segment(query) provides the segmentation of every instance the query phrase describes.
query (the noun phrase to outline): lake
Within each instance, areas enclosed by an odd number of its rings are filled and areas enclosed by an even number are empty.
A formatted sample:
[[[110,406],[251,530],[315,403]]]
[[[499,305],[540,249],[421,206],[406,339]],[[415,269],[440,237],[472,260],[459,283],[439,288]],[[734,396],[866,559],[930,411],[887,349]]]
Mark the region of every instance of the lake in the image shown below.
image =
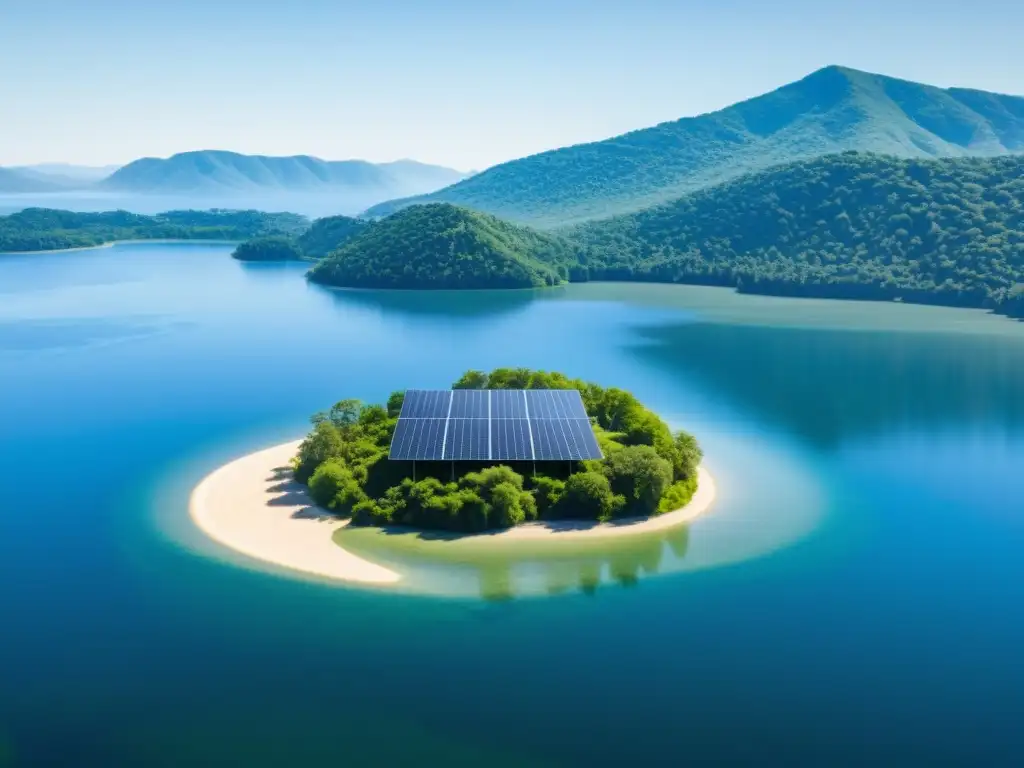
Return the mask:
[[[126,245],[71,254],[0,256],[0,765],[671,765],[720,761],[798,765],[1021,764],[1024,752],[1024,325],[969,310],[740,296],[715,288],[596,284],[540,292],[432,293],[332,291],[305,283],[301,264],[249,265],[232,261],[225,245]],[[558,560],[516,583],[495,567],[414,562],[452,587],[426,594],[346,588],[265,568],[204,539],[187,519],[187,495],[202,476],[230,458],[302,435],[310,414],[345,396],[380,402],[395,388],[447,386],[466,368],[543,367],[631,390],[666,419],[697,434],[720,490],[712,513],[656,545]]]

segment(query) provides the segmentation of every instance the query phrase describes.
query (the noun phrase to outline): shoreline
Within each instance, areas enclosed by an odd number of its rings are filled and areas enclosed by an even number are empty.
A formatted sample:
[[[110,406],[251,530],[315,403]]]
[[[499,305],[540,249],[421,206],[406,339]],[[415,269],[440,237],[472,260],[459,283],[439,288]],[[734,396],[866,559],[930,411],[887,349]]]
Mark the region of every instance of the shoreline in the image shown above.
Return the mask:
[[[71,248],[36,250],[10,251],[0,251],[0,256],[56,254],[95,250],[114,247],[120,245],[167,244],[177,244],[196,243],[210,245],[229,245],[243,242],[236,240],[189,238],[182,238],[172,239],[135,239],[111,241],[91,246],[83,246]]]
[[[381,586],[395,585],[401,578],[398,573],[351,553],[334,541],[334,533],[350,523],[312,504],[304,487],[291,478],[290,462],[302,440],[296,440],[242,456],[212,471],[193,489],[189,502],[190,519],[203,533],[226,548],[258,560],[293,570],[344,582]],[[609,523],[574,520],[536,521],[500,531],[477,534],[451,534],[447,541],[573,541],[581,539],[610,538],[665,530],[691,522],[711,508],[716,495],[715,483],[709,472],[701,465],[697,490],[687,506],[656,517],[625,519]]]

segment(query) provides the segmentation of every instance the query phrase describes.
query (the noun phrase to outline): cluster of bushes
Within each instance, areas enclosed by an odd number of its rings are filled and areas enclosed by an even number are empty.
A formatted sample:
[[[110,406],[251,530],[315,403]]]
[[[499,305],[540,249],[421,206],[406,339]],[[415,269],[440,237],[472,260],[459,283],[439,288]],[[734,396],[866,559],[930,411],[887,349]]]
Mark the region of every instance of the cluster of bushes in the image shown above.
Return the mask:
[[[492,372],[468,371],[454,384],[455,388],[528,389],[579,389],[605,458],[571,463],[539,463],[525,462],[496,466],[459,462],[417,463],[418,477],[413,478],[411,463],[387,460],[390,441],[404,397],[402,392],[393,393],[385,406],[367,405],[348,399],[313,417],[313,428],[295,458],[295,477],[308,486],[315,503],[364,525],[404,524],[427,528],[471,532],[508,527],[532,520],[573,518],[606,521],[621,517],[649,516],[679,508],[690,500],[697,487],[696,469],[703,455],[694,437],[684,432],[673,433],[666,424],[626,391],[571,379],[559,373],[503,368]]]

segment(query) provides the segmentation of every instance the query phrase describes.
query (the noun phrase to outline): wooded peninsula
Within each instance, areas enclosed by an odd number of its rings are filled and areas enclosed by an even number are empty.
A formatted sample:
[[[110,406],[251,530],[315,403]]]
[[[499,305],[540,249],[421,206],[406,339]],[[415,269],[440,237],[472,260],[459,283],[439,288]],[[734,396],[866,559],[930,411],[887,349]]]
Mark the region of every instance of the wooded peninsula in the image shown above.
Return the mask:
[[[84,213],[42,208],[30,208],[0,218],[0,252],[29,252],[93,247],[124,240],[243,240],[268,235],[297,235],[310,227],[306,217],[291,213],[269,213],[253,210],[236,211],[215,209],[206,211],[184,210],[167,212],[152,216],[119,211],[96,213]]]

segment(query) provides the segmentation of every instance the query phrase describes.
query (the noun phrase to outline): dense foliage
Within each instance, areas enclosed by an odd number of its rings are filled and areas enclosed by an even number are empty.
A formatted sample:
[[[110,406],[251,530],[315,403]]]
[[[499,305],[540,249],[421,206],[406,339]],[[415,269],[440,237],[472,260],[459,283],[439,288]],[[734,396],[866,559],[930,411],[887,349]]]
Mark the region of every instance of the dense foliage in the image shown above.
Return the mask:
[[[468,371],[453,385],[457,388],[579,388],[605,456],[603,460],[577,462],[569,468],[566,462],[537,462],[526,462],[492,466],[482,463],[419,462],[415,479],[409,462],[391,462],[386,457],[404,395],[394,392],[385,406],[366,405],[353,400],[340,401],[328,411],[313,416],[313,429],[300,446],[295,462],[295,477],[307,485],[316,503],[341,515],[351,516],[354,524],[375,525],[403,524],[436,529],[471,532],[506,527],[537,519],[581,518],[605,521],[620,517],[657,515],[686,505],[696,490],[701,451],[694,437],[684,432],[673,433],[657,415],[643,407],[629,392],[570,379],[560,373],[504,368],[490,372]]]
[[[321,259],[361,232],[368,225],[365,220],[340,215],[316,219],[308,230],[299,236],[297,245],[305,256],[312,259]]]
[[[0,216],[0,252],[17,252],[65,249],[94,246],[118,240],[151,239],[243,240],[264,235],[295,235],[309,227],[305,217],[289,213],[267,213],[250,210],[169,211],[152,217],[120,211],[97,213],[79,213],[52,209],[30,208],[7,216]]]
[[[372,216],[385,216],[407,205],[428,202],[449,202],[540,227],[548,227],[635,211],[677,198],[700,188],[764,168],[846,150],[860,150],[905,157],[991,155],[1024,150],[1024,98],[957,89],[948,90],[839,67],[829,67],[772,92],[713,113],[666,123],[602,141],[562,148],[502,164],[432,194],[380,204],[367,211]]]
[[[276,235],[255,238],[240,244],[232,255],[239,260],[264,261],[276,261],[306,259],[315,261],[322,258],[356,236],[368,225],[366,221],[340,215],[316,219],[310,227],[297,237],[287,237]]]
[[[446,204],[434,204],[408,208],[386,219],[371,224],[316,266],[309,274],[314,282],[346,287],[442,289],[447,288],[515,288],[554,285],[563,280],[574,257],[573,251],[564,240],[510,224],[488,215]]]
[[[988,306],[1019,315],[1024,269],[1024,156],[981,159],[906,160],[859,153],[846,153],[775,168],[690,195],[673,203],[631,215],[585,225],[574,232],[582,254],[572,279],[636,280],[736,285],[743,291],[784,295],[893,300],[977,307]]]
[[[238,245],[231,257],[244,261],[267,261],[298,260],[303,258],[303,254],[295,239],[281,236],[266,236],[246,241]]]

